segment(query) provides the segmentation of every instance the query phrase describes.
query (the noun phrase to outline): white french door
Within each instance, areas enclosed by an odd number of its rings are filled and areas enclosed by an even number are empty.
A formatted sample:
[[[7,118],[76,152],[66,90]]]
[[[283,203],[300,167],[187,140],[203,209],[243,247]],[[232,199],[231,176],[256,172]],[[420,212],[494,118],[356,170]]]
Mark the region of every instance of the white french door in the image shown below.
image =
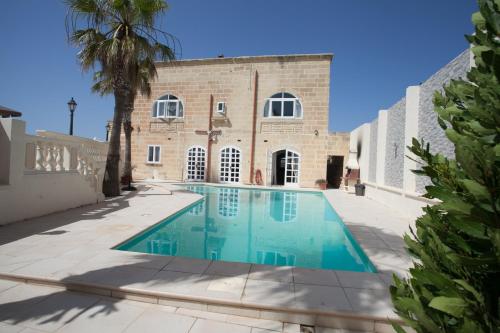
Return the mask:
[[[238,183],[240,180],[240,164],[241,154],[240,150],[234,147],[227,147],[220,150],[220,182],[233,183]]]
[[[298,184],[299,180],[299,175],[300,157],[298,153],[288,150],[286,150],[285,171],[285,179],[284,184],[287,185]]]
[[[203,147],[199,146],[195,146],[188,149],[187,154],[187,181],[205,181],[206,163],[206,151]]]

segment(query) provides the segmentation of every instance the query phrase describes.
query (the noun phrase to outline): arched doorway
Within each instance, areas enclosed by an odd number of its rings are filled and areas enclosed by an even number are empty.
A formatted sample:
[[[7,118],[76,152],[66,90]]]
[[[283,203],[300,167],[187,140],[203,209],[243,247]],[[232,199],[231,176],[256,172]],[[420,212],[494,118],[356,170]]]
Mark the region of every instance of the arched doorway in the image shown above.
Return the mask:
[[[186,163],[187,175],[187,181],[204,181],[206,172],[206,151],[203,147],[199,146],[192,146],[187,151]]]
[[[227,183],[236,183],[240,182],[240,171],[241,153],[239,149],[235,147],[226,147],[221,149],[220,154],[220,171],[219,178],[220,182]]]
[[[276,151],[272,155],[272,185],[298,185],[299,181],[299,177],[300,155],[296,152],[286,149]]]

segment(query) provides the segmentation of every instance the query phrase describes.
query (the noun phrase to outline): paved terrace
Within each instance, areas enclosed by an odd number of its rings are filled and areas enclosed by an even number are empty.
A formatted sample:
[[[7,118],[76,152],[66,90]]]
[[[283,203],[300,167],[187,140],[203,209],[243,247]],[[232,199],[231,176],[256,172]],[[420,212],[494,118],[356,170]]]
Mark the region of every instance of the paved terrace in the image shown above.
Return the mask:
[[[195,310],[206,315],[215,313],[263,320],[374,332],[391,332],[387,319],[398,319],[393,312],[388,290],[393,272],[402,275],[412,263],[404,251],[401,236],[407,229],[410,222],[393,211],[371,200],[336,190],[328,190],[325,194],[380,273],[361,273],[341,271],[314,270],[291,267],[280,267],[153,255],[111,250],[112,247],[201,198],[201,196],[169,184],[146,183],[140,185],[138,191],[96,205],[83,207],[5,226],[0,228],[0,278],[18,282],[42,284],[111,297],[164,305],[170,307]],[[38,308],[36,318],[54,318],[59,316],[57,307],[36,306],[39,295],[34,291],[32,296],[24,283],[24,306]],[[3,311],[16,304],[16,299],[3,292],[0,297],[0,321],[16,321],[20,315],[17,311]],[[121,312],[121,307],[106,307],[106,313]],[[74,303],[75,311],[80,307],[79,302],[69,303],[70,308]]]

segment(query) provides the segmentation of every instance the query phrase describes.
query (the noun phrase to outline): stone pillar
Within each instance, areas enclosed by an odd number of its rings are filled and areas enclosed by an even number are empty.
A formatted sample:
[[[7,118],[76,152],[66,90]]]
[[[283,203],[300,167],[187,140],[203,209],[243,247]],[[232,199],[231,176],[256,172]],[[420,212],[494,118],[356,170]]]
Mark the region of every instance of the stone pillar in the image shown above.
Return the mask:
[[[372,124],[368,123],[363,124],[359,133],[360,134],[359,141],[361,145],[361,150],[359,159],[360,171],[360,178],[361,182],[366,182],[369,180],[370,158],[370,139],[371,125]]]
[[[406,89],[406,107],[405,130],[405,156],[403,166],[404,170],[403,175],[403,188],[405,192],[414,193],[416,189],[416,175],[411,170],[417,169],[417,163],[406,156],[415,157],[406,147],[412,145],[412,138],[418,138],[419,105],[420,91],[420,86],[411,86]]]
[[[387,110],[379,110],[378,117],[377,142],[376,175],[376,185],[384,185],[385,179],[385,164],[386,150],[387,128],[387,116],[388,118]]]

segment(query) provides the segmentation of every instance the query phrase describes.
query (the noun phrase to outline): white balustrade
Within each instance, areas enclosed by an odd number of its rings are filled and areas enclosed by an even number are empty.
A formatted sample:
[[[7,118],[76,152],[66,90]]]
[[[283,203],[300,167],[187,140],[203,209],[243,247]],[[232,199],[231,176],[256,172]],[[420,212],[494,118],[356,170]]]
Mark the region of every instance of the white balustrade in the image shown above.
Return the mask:
[[[26,171],[30,173],[77,172],[86,180],[89,182],[91,187],[97,191],[101,188],[99,182],[103,180],[101,174],[105,170],[105,166],[108,144],[88,139],[73,137],[57,133],[43,131],[39,131],[36,136],[27,135],[26,147],[30,147],[26,151],[25,163]]]

